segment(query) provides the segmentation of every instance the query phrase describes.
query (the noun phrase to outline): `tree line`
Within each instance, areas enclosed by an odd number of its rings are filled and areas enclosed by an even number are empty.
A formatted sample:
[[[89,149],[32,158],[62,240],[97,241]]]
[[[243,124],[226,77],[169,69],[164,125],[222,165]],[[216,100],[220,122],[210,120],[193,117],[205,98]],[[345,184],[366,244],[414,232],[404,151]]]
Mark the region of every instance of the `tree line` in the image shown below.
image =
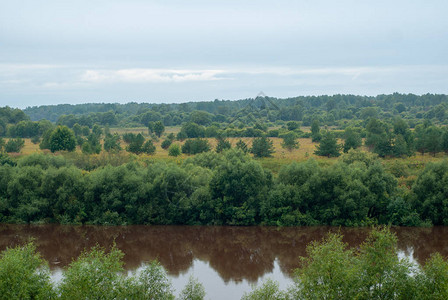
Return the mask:
[[[248,126],[252,126],[258,121],[262,124],[289,121],[300,121],[305,126],[310,126],[313,119],[318,118],[322,124],[330,126],[342,126],[346,121],[355,120],[364,120],[370,117],[377,117],[381,119],[386,119],[396,116],[400,116],[413,122],[423,119],[429,119],[446,124],[448,99],[446,95],[429,94],[423,95],[403,94],[395,93],[388,95],[379,95],[374,97],[349,95],[317,96],[308,96],[287,98],[259,97],[234,101],[226,100],[218,100],[202,102],[192,102],[177,104],[168,104],[130,103],[124,104],[110,103],[69,105],[67,104],[29,107],[24,111],[34,121],[45,119],[70,127],[77,123],[91,127],[95,124],[124,127],[146,126],[151,121],[161,121],[167,126],[177,126],[188,121],[207,126],[214,122]]]
[[[182,164],[157,161],[113,160],[103,157],[105,166],[91,167],[91,162],[68,157],[39,154],[28,155],[16,161],[2,155],[0,162],[0,222],[11,223],[107,224],[111,225],[126,224],[253,225],[293,226],[325,224],[329,225],[362,226],[373,224],[388,224],[409,226],[448,225],[447,200],[445,196],[448,183],[448,162],[429,163],[410,186],[399,185],[396,177],[386,170],[380,161],[368,153],[352,150],[345,154],[335,163],[330,165],[320,164],[312,159],[302,163],[294,162],[281,168],[276,177],[258,162],[240,150],[232,149],[221,153],[207,152],[188,158]]]

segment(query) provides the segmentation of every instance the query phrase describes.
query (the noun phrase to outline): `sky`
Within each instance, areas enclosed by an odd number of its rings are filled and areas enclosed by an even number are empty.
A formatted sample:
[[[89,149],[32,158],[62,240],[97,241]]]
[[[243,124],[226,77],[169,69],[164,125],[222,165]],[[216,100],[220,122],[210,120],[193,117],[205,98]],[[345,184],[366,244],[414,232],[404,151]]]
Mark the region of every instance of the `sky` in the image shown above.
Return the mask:
[[[67,103],[107,102],[122,103],[132,102],[173,103],[192,101],[211,101],[215,99],[238,99],[254,97],[261,91],[271,97],[290,97],[302,95],[343,94],[372,95],[394,93],[448,93],[448,0],[338,0],[277,0],[273,1],[253,0],[187,0],[146,1],[142,0],[13,0],[0,0],[0,106],[20,107]]]

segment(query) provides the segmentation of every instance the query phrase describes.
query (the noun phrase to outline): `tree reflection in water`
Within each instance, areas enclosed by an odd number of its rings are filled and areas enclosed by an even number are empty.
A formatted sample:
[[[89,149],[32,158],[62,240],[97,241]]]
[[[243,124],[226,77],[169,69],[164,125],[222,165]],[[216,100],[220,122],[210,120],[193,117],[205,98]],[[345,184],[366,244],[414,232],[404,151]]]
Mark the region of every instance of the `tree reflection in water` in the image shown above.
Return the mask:
[[[315,227],[291,227],[287,228],[265,227],[165,226],[119,226],[115,227],[97,226],[31,225],[9,225],[1,224],[0,229],[0,250],[24,243],[31,238],[35,241],[38,250],[53,268],[66,266],[85,249],[98,244],[108,249],[114,242],[125,254],[124,260],[126,269],[137,269],[142,263],[158,259],[170,275],[175,276],[186,273],[196,259],[206,262],[216,271],[225,282],[246,280],[250,282],[257,282],[259,278],[273,270],[275,260],[277,260],[283,273],[291,277],[294,269],[298,267],[299,257],[306,255],[306,245],[315,240],[319,240],[329,231],[340,231],[344,236],[344,240],[352,247],[356,247],[363,242],[370,228],[340,228],[323,226]],[[391,228],[397,234],[399,249],[408,255],[412,254],[415,260],[422,264],[433,252],[439,252],[444,256],[448,256],[448,227],[433,227],[431,228]]]

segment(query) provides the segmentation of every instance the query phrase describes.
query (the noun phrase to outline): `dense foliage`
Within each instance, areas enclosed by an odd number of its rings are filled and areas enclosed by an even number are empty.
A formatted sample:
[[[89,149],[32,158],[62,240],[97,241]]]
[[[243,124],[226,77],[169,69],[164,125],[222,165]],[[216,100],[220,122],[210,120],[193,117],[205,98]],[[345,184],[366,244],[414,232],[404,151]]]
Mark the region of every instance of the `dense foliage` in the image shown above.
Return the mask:
[[[0,299],[114,299],[141,299],[164,300],[175,299],[174,291],[163,267],[156,260],[144,266],[140,272],[126,276],[122,259],[124,254],[114,246],[108,253],[98,246],[84,252],[64,270],[61,283],[56,284],[50,280],[50,274],[47,263],[43,261],[35,250],[35,246],[31,243],[24,246],[7,249],[0,254]],[[204,287],[195,279],[192,277],[180,294],[180,299],[189,299],[202,300],[205,296]]]
[[[381,161],[368,153],[351,150],[335,163],[330,165],[320,164],[313,159],[300,163],[294,162],[281,168],[276,178],[256,160],[235,148],[222,153],[208,152],[193,156],[182,163],[167,163],[160,161],[135,161],[130,157],[112,153],[95,157],[70,153],[63,156],[35,154],[12,160],[3,153],[0,168],[0,222],[18,223],[149,224],[202,224],[253,225],[257,224],[291,226],[325,224],[331,225],[362,226],[373,224],[388,224],[412,226],[430,225],[448,225],[448,215],[445,208],[448,162],[431,163],[417,176],[413,184],[407,187],[400,186],[397,178],[403,171],[400,165],[392,164],[386,170]],[[178,155],[181,149],[176,143],[170,146],[170,155]]]
[[[329,234],[324,240],[310,244],[307,250],[307,257],[302,257],[302,267],[296,270],[295,284],[286,291],[281,291],[277,283],[269,280],[250,293],[245,295],[242,299],[272,299],[276,300],[299,299],[446,299],[448,295],[448,262],[438,254],[434,254],[423,266],[414,265],[406,259],[399,259],[397,249],[397,238],[387,229],[373,229],[365,242],[356,250],[348,248],[339,234]]]
[[[420,96],[411,94],[401,94],[395,93],[390,95],[366,96],[345,95],[321,96],[305,96],[282,99],[270,97],[258,97],[254,99],[245,99],[236,101],[220,100],[205,102],[193,102],[177,104],[151,104],[147,103],[107,104],[83,104],[73,105],[65,104],[49,106],[29,107],[24,111],[34,121],[45,119],[71,127],[76,123],[90,127],[97,123],[103,125],[125,127],[132,125],[147,126],[149,122],[162,121],[165,126],[180,125],[184,123],[191,122],[204,126],[209,126],[214,122],[221,123],[250,124],[281,121],[301,121],[304,126],[310,126],[313,120],[318,120],[320,125],[335,125],[345,120],[367,119],[371,117],[385,119],[395,116],[400,116],[408,120],[431,119],[438,122],[446,122],[448,117],[447,110],[448,99],[447,95],[440,95],[428,94]],[[26,119],[26,116],[13,116],[14,121]]]

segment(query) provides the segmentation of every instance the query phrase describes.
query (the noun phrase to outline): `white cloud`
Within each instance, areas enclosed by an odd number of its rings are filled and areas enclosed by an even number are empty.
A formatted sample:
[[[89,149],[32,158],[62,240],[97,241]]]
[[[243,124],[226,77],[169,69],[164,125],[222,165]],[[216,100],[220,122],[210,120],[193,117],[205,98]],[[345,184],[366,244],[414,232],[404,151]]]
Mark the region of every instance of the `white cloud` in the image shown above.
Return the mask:
[[[148,82],[152,83],[175,82],[200,81],[206,81],[221,80],[225,78],[217,76],[225,72],[221,70],[185,70],[163,69],[136,69],[103,70],[87,70],[82,73],[80,78],[82,82],[97,83],[112,83],[116,82],[137,83],[143,83]]]

